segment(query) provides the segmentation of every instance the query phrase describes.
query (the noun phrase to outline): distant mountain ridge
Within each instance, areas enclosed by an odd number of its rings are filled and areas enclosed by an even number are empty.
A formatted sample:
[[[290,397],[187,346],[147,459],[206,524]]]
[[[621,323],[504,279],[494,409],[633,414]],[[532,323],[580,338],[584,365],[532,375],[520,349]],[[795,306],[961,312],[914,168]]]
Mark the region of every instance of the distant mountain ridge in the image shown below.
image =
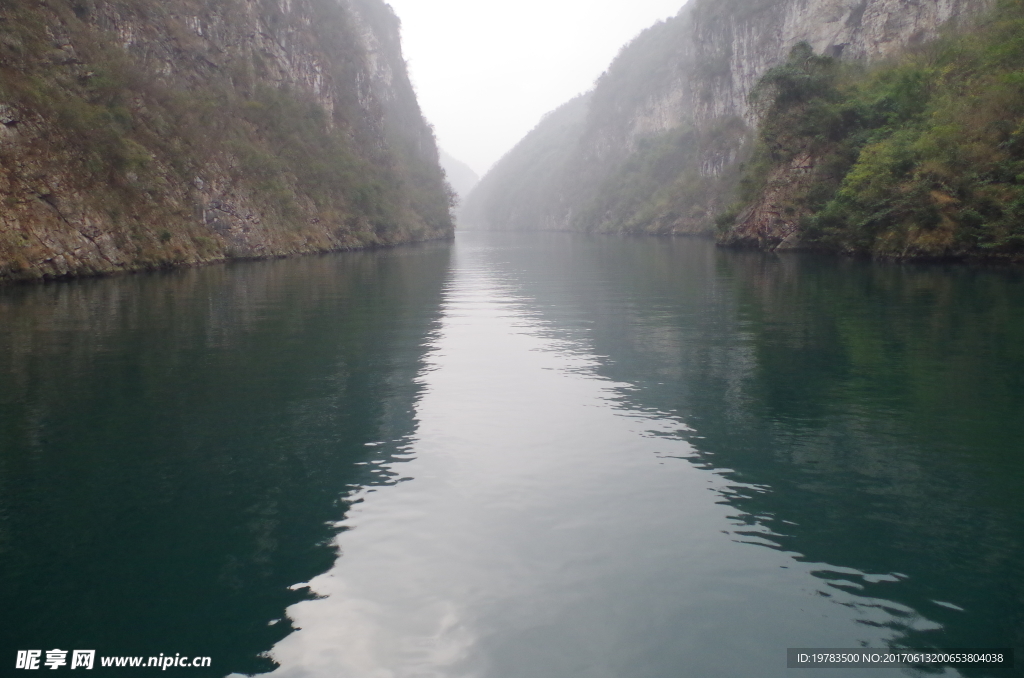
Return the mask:
[[[512,230],[563,230],[567,228],[562,216],[567,210],[568,166],[579,144],[590,107],[591,95],[583,95],[572,100],[550,113],[487,173],[464,201],[459,214],[460,227],[471,229]]]
[[[466,164],[447,153],[444,149],[440,149],[440,163],[445,172],[448,181],[460,198],[465,198],[481,179],[476,172]]]

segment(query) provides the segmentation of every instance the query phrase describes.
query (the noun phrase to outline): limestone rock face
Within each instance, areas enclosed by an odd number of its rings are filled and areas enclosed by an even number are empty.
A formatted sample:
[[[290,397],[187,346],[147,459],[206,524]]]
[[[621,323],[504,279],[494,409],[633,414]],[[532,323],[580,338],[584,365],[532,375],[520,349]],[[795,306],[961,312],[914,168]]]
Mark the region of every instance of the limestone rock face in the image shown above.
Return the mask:
[[[705,125],[722,116],[737,115],[752,124],[757,117],[750,109],[748,97],[756,82],[769,69],[785,60],[791,48],[799,42],[807,42],[819,53],[850,59],[877,59],[936,37],[940,28],[951,20],[969,17],[988,6],[988,0],[755,0],[748,2],[735,0],[722,3],[692,2],[678,15],[691,44],[679,66],[679,77],[666,93],[653,93],[649,106],[656,106],[659,98],[682,101],[682,109],[691,111],[697,123]]]
[[[49,278],[201,263],[229,258],[276,256],[451,237],[450,199],[432,131],[422,117],[401,53],[398,20],[383,0],[73,0],[55,3],[8,0],[0,6],[0,280]]]
[[[712,233],[714,215],[722,210],[738,176],[737,165],[748,155],[759,115],[748,100],[753,87],[769,69],[783,62],[794,45],[805,40],[818,52],[849,59],[880,59],[908,46],[934,38],[948,22],[966,20],[989,6],[989,0],[691,0],[678,15],[649,29],[624,49],[597,83],[589,101],[589,111],[574,134],[580,140],[570,148],[560,147],[557,159],[537,151],[529,137],[493,170],[494,175],[508,174],[510,166],[528,165],[527,155],[564,167],[557,189],[566,199],[557,201],[545,196],[503,194],[532,184],[506,181],[504,190],[485,178],[465,209],[484,228],[536,228],[667,233]],[[553,207],[546,213],[528,222],[511,218],[508,209],[490,209],[489,204],[542,202]],[[540,124],[531,139],[550,136],[543,127],[561,122],[555,115]]]

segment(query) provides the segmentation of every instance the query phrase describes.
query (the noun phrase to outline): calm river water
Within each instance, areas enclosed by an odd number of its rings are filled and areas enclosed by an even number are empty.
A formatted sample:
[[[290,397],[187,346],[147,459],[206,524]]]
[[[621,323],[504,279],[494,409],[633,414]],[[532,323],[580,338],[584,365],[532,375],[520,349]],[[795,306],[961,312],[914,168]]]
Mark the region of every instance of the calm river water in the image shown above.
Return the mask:
[[[799,255],[781,257],[718,250],[707,241],[466,233],[453,243],[0,290],[0,675],[13,675],[17,649],[95,649],[100,656],[209,655],[212,669],[169,670],[168,675],[221,676],[272,671],[281,678],[747,678],[838,676],[835,670],[787,670],[785,648],[1017,648],[1019,666],[1024,645],[1024,276],[1020,270],[872,263]],[[1013,672],[949,668],[929,675],[1002,676]],[[160,671],[98,668],[91,675],[158,675]],[[842,676],[904,676],[899,669],[850,670]]]

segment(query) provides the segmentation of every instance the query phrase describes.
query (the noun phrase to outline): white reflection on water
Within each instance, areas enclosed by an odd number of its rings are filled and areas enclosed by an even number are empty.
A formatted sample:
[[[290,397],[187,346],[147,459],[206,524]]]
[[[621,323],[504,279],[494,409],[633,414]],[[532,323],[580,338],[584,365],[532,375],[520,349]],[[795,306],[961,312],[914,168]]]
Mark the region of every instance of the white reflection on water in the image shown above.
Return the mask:
[[[320,598],[293,606],[288,612],[298,630],[272,649],[280,677],[385,678],[515,678],[785,675],[785,647],[849,647],[852,620],[886,623],[893,612],[859,605],[835,605],[843,590],[818,595],[822,582],[810,573],[821,565],[795,562],[791,554],[750,544],[770,545],[769,541],[736,538],[736,509],[719,500],[737,485],[680,460],[693,456],[693,448],[673,433],[687,426],[669,414],[623,410],[621,393],[630,386],[597,377],[585,340],[571,341],[551,334],[512,281],[496,276],[485,249],[462,243],[447,297],[444,320],[422,376],[425,392],[417,407],[418,433],[407,450],[414,456],[392,469],[410,482],[360,491],[337,539],[340,555],[333,569],[308,583]],[[857,632],[860,641],[884,648],[889,629],[867,625]]]

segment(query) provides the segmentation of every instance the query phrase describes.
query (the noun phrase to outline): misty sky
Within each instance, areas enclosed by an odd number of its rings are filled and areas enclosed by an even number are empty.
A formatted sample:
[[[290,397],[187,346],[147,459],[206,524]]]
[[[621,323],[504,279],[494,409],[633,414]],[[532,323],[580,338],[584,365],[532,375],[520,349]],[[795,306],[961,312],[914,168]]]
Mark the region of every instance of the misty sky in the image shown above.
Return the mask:
[[[536,124],[543,114],[591,87],[623,45],[647,26],[677,13],[686,0],[387,0],[402,20],[404,51],[424,114],[434,126],[440,146],[482,174]]]

